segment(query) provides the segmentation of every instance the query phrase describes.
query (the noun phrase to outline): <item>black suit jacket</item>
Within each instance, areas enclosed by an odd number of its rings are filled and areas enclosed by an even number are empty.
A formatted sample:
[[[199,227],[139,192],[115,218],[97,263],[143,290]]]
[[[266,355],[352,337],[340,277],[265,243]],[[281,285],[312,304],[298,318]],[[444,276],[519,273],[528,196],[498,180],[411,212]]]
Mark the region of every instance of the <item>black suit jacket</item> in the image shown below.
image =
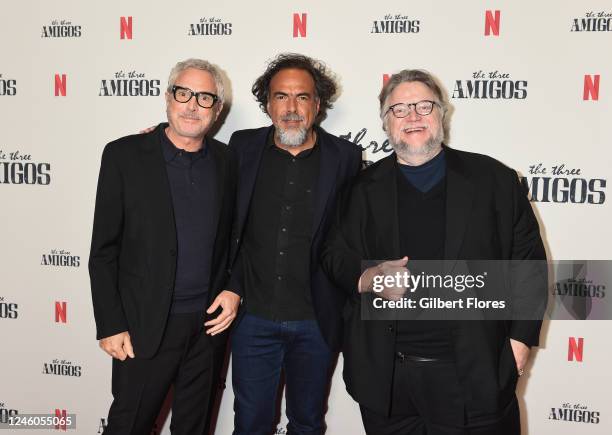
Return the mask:
[[[177,240],[172,200],[159,134],[168,124],[161,124],[150,133],[124,137],[108,144],[103,152],[98,183],[89,266],[93,304],[98,340],[124,331],[129,331],[136,356],[149,359],[156,353],[168,318],[175,283]],[[217,168],[217,230],[212,259],[209,304],[227,284],[227,263],[235,197],[235,159],[231,158],[231,151],[222,143],[207,137],[206,141]],[[212,338],[216,344],[222,344],[227,334],[220,334]]]
[[[400,259],[399,226],[397,208],[396,155],[392,154],[363,171],[350,191],[343,198],[334,226],[324,250],[322,261],[323,267],[336,284],[352,295],[345,309],[344,378],[349,392],[360,404],[382,413],[389,412],[395,352],[396,321],[361,321],[361,299],[356,292],[362,260]],[[446,220],[445,237],[444,257],[452,265],[454,260],[545,260],[545,253],[536,218],[515,172],[489,157],[445,148],[447,165],[446,180]],[[467,416],[472,417],[497,414],[513,397],[518,374],[508,338],[513,338],[529,345],[537,345],[541,321],[456,321],[451,331],[459,378],[465,392]],[[539,300],[546,298],[546,277],[540,277],[542,284]]]
[[[340,313],[347,296],[333,285],[320,267],[320,256],[324,240],[330,226],[338,194],[353,178],[358,172],[361,166],[361,150],[353,144],[330,134],[317,126],[318,143],[320,147],[320,165],[312,230],[312,239],[310,261],[311,290],[313,305],[320,329],[329,346],[336,351],[340,348],[342,335],[342,323]],[[235,151],[238,161],[238,189],[233,240],[230,258],[233,266],[239,252],[259,167],[268,137],[274,127],[270,126],[261,128],[237,131],[230,137],[229,146]],[[242,267],[232,267],[232,275],[229,287],[243,295],[244,277]]]

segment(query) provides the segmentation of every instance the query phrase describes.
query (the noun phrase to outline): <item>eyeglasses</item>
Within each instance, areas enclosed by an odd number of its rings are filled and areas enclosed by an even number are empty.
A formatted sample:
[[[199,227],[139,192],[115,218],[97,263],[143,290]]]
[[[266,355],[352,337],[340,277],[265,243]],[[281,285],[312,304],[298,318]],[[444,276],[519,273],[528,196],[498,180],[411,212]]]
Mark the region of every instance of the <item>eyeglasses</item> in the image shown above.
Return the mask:
[[[434,105],[441,107],[439,103],[429,100],[423,100],[416,103],[398,103],[391,106],[388,109],[385,113],[385,116],[390,110],[396,118],[403,118],[407,116],[414,110],[418,115],[425,116],[430,114],[433,110]]]
[[[207,92],[195,92],[190,89],[174,85],[172,89],[173,96],[176,101],[180,103],[188,103],[194,95],[196,97],[196,101],[199,106],[203,108],[212,108],[219,98],[217,95]]]

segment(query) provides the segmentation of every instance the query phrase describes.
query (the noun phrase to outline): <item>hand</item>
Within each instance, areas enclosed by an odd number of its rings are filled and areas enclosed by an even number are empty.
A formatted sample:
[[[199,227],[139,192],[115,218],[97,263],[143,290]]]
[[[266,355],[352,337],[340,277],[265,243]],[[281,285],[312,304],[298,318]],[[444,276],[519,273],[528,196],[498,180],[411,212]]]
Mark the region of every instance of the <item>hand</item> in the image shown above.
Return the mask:
[[[99,346],[108,354],[114,358],[124,361],[127,357],[134,358],[135,356],[129,333],[125,331],[115,335],[103,338],[99,342]]]
[[[406,266],[409,257],[404,256],[403,258],[384,262],[374,267],[366,269],[359,281],[359,292],[361,293],[373,291],[373,281],[376,276],[394,276],[398,273],[403,276],[406,273],[410,273]],[[376,292],[385,299],[395,301],[400,300],[406,291],[406,287],[396,286],[389,287],[385,286],[381,292]]]
[[[146,128],[142,130],[138,133],[143,134],[144,134],[152,132],[158,126],[153,126]]]
[[[521,342],[510,338],[510,342],[513,353],[515,360],[518,373],[519,371],[519,376],[523,374],[530,352],[530,347]]]
[[[227,329],[236,317],[241,297],[235,293],[229,290],[223,290],[215,299],[206,312],[211,315],[219,306],[222,307],[222,313],[214,319],[210,320],[203,325],[213,327],[206,330],[206,334],[215,335]]]

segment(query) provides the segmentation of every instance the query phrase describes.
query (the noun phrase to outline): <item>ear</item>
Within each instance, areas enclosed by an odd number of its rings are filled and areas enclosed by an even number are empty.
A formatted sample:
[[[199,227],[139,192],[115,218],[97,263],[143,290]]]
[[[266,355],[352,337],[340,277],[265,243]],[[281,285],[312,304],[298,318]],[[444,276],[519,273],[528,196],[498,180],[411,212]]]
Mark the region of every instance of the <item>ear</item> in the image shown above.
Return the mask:
[[[318,96],[316,99],[316,115],[318,116],[320,113],[320,99]]]
[[[224,106],[223,102],[220,102],[218,105],[218,106],[215,111],[215,121],[218,118],[222,111]]]

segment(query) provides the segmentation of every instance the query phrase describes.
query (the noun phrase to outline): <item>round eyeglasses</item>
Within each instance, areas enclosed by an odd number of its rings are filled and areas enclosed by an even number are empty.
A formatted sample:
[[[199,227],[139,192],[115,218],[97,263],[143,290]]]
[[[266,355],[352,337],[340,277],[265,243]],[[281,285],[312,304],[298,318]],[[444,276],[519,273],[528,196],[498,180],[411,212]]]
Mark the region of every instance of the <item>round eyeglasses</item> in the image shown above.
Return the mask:
[[[407,116],[414,110],[418,115],[425,116],[429,115],[433,110],[434,105],[441,107],[439,103],[429,100],[423,100],[416,103],[398,103],[393,105],[389,107],[385,113],[386,115],[390,110],[396,118],[403,118]]]
[[[188,103],[194,95],[196,97],[196,101],[199,106],[203,108],[211,108],[220,99],[217,95],[207,92],[195,92],[190,89],[174,85],[172,89],[173,96],[176,101],[180,103]]]

